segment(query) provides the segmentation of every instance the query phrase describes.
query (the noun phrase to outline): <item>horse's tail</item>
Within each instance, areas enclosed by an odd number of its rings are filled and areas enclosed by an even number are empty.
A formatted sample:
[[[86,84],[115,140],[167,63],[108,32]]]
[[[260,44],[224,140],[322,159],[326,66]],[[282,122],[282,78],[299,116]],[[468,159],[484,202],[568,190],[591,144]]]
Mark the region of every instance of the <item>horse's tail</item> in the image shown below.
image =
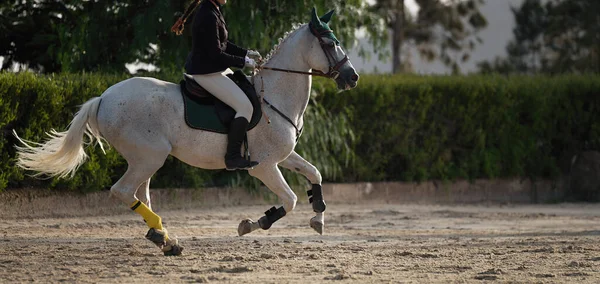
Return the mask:
[[[67,131],[63,132],[58,132],[53,129],[48,133],[49,139],[44,143],[37,143],[21,139],[13,129],[13,133],[22,145],[16,146],[17,152],[17,166],[27,170],[38,172],[32,175],[36,177],[44,175],[51,177],[72,177],[80,166],[85,162],[88,157],[83,148],[83,145],[97,141],[104,153],[103,139],[98,128],[97,117],[98,109],[101,102],[101,97],[95,97],[83,104],[71,122]],[[84,134],[88,137],[90,141],[86,143],[84,141]]]

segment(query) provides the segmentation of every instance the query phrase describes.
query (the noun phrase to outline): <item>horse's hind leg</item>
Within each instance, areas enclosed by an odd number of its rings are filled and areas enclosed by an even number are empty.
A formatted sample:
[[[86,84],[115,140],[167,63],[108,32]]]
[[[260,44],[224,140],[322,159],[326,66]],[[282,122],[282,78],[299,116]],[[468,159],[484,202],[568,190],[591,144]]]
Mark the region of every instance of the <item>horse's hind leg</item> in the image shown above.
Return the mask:
[[[150,178],[163,164],[169,152],[168,148],[166,151],[142,151],[128,152],[124,155],[129,164],[128,169],[118,182],[113,185],[111,189],[111,193],[127,205],[131,207],[132,210],[141,215],[150,229],[145,237],[157,245],[163,251],[165,255],[180,255],[182,249],[178,244],[176,239],[169,238],[167,231],[163,227],[161,217],[155,213],[144,203],[137,198],[135,193],[144,183],[148,183]],[[149,185],[144,185],[145,190]]]
[[[266,230],[270,228],[272,224],[294,209],[297,201],[297,196],[288,185],[276,164],[270,165],[264,165],[262,164],[248,172],[252,175],[256,177],[262,181],[266,186],[278,196],[283,203],[283,206],[278,208],[274,207],[265,212],[265,216],[262,217],[256,222],[249,219],[243,220],[238,227],[238,234],[241,236],[249,233],[259,228]]]
[[[293,153],[285,160],[279,164],[280,166],[299,173],[303,175],[311,182],[312,186],[311,190],[307,191],[309,201],[312,205],[313,211],[317,214],[310,219],[310,226],[320,234],[323,234],[324,222],[324,212],[326,208],[326,205],[323,199],[321,183],[322,183],[322,177],[318,169],[295,152],[291,152]]]
[[[151,177],[139,186],[135,194],[135,196],[151,210],[152,209],[151,204],[150,193],[149,188],[150,182]]]

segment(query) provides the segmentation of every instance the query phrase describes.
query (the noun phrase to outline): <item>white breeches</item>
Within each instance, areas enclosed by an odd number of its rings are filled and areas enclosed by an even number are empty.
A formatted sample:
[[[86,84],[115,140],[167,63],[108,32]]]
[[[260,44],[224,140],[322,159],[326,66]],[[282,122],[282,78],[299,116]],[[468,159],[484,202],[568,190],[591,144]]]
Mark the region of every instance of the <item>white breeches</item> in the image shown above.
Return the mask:
[[[228,74],[233,73],[229,68],[223,72],[199,75],[188,75],[194,78],[194,80],[209,92],[222,101],[233,108],[236,112],[235,118],[239,117],[243,117],[250,121],[252,117],[253,107],[249,99],[237,85],[225,75]]]

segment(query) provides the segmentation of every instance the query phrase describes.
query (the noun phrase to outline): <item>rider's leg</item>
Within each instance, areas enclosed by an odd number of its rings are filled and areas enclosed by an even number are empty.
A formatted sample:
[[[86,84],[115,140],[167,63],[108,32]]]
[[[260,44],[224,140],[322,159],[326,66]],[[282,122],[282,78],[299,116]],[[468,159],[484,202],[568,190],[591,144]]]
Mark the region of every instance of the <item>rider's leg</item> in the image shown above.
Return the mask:
[[[255,161],[250,161],[241,156],[241,149],[246,133],[249,122],[245,117],[236,117],[231,123],[228,135],[228,140],[227,151],[225,157],[225,164],[227,170],[248,169],[255,167],[259,163]]]
[[[221,73],[215,73],[203,75],[193,75],[193,78],[204,88],[220,100],[232,107],[236,111],[236,115],[230,126],[228,137],[227,153],[225,156],[225,162],[227,170],[245,169],[252,168],[259,163],[244,159],[241,154],[241,147],[246,133],[247,127],[252,116],[253,110],[253,106],[247,97],[243,92],[232,80],[225,76],[228,71]]]

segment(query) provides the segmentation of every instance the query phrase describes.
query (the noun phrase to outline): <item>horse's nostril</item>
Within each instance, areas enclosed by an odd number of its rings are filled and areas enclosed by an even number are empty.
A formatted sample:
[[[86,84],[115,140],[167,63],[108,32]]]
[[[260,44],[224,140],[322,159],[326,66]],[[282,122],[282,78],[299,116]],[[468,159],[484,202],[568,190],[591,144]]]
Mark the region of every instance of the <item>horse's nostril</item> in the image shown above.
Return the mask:
[[[351,76],[351,80],[355,82],[358,81],[359,77],[357,74],[355,74]]]

